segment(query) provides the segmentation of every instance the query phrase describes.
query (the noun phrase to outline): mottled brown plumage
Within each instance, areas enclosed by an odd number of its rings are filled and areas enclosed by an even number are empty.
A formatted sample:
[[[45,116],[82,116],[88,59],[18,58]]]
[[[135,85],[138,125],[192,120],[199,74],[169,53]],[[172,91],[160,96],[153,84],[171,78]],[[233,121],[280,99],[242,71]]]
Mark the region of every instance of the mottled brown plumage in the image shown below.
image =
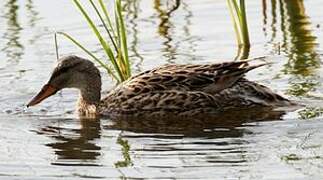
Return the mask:
[[[101,83],[100,75],[97,69],[90,61],[74,56],[69,56],[61,59],[54,71],[47,85],[55,89],[55,92],[66,87],[78,88],[81,92],[78,111],[82,114],[100,114],[112,116],[129,115],[150,115],[163,116],[168,113],[174,113],[178,115],[190,115],[208,112],[212,112],[219,113],[233,109],[244,109],[252,107],[267,107],[288,106],[293,104],[288,100],[279,95],[262,85],[249,81],[244,78],[245,73],[264,64],[254,65],[249,65],[247,61],[240,61],[201,65],[167,65],[143,72],[120,84],[108,93],[106,97],[99,102],[100,97]],[[33,106],[54,93],[52,93],[47,96],[36,97],[28,104]]]

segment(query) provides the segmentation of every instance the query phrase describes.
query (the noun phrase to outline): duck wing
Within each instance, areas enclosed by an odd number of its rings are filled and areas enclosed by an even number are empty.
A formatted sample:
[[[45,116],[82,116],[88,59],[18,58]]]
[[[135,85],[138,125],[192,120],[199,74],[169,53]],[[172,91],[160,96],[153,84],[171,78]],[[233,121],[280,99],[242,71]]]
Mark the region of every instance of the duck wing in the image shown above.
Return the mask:
[[[200,91],[213,94],[217,93],[231,86],[236,83],[239,79],[243,77],[245,73],[255,68],[265,65],[266,64],[262,64],[250,66],[247,61],[237,61],[235,62],[229,62],[205,65],[167,65],[141,73],[133,77],[123,85],[123,87],[135,92],[140,93],[146,93],[151,91],[166,90]]]

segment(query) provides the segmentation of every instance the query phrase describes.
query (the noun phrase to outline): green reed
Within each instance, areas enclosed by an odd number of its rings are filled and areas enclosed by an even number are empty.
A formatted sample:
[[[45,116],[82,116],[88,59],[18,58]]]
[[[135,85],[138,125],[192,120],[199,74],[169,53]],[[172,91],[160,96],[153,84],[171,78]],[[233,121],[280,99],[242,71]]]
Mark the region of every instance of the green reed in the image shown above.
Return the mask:
[[[247,21],[246,12],[245,2],[244,0],[240,0],[238,4],[238,1],[236,0],[227,0],[227,2],[230,12],[231,17],[234,25],[234,29],[236,34],[237,42],[239,46],[240,47],[244,46],[245,47],[250,47],[250,43],[249,36]]]
[[[87,22],[94,34],[97,38],[109,61],[105,62],[100,59],[94,54],[73,37],[66,33],[62,32],[56,33],[64,36],[84,51],[90,56],[104,68],[106,69],[109,74],[119,82],[127,80],[131,75],[131,70],[129,60],[127,42],[126,29],[122,14],[122,8],[120,0],[115,0],[114,17],[114,23],[112,20],[111,16],[107,10],[105,4],[102,0],[98,0],[98,4],[94,3],[93,0],[88,0],[96,14],[103,26],[104,30],[100,32],[99,25],[94,24],[93,18],[89,16],[88,12],[80,2],[80,0],[72,0],[81,13]],[[109,42],[104,37],[108,36]]]

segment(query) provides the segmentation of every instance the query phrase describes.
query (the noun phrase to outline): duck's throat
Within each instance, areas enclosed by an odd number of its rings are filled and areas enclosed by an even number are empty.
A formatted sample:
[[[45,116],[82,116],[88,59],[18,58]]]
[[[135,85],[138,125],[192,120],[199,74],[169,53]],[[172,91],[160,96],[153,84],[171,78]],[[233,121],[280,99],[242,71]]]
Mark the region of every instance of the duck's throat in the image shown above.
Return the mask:
[[[96,115],[99,113],[99,109],[100,97],[100,91],[96,92],[91,91],[87,90],[81,90],[80,93],[79,100],[78,98],[77,110],[79,114],[79,115],[86,116],[91,116]]]

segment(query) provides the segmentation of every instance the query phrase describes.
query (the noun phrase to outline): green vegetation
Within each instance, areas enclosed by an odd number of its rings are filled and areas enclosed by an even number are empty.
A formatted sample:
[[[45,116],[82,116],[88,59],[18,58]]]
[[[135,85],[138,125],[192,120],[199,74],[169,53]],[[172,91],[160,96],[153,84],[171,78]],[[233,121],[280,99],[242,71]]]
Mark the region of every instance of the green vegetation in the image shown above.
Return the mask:
[[[290,87],[287,91],[286,93],[290,95],[297,96],[309,96],[309,93],[312,91],[314,91],[316,86],[319,85],[319,82],[317,82],[314,80],[309,80],[305,79],[305,80],[299,82],[295,80],[293,80],[295,81],[290,83]]]
[[[122,14],[121,0],[115,0],[114,19],[109,13],[103,0],[97,0],[95,4],[93,0],[88,0],[96,15],[103,27],[103,31],[94,21],[94,17],[90,17],[88,12],[83,4],[81,4],[80,0],[73,0],[74,4],[81,13],[96,37],[105,53],[106,57],[109,61],[104,61],[99,58],[75,38],[64,32],[57,32],[57,34],[61,35],[68,39],[85,52],[95,61],[101,65],[118,83],[127,80],[131,75],[131,70],[129,60],[127,42],[127,34],[125,25]],[[237,0],[227,0],[233,22],[239,48],[237,59],[247,59],[250,45],[245,6],[244,0],[240,0],[239,4]],[[55,38],[56,47],[57,46],[56,37]],[[104,38],[108,36],[108,40]],[[58,52],[56,52],[56,53],[58,57]]]
[[[227,0],[227,2],[230,12],[231,17],[233,22],[237,40],[239,47],[243,46],[248,47],[250,46],[249,35],[247,21],[246,13],[245,2],[244,0],[240,0],[240,3],[237,2],[237,0]]]
[[[125,81],[131,76],[131,72],[128,53],[127,41],[125,24],[123,18],[122,13],[121,0],[115,0],[114,19],[114,24],[112,23],[111,16],[107,10],[103,0],[98,0],[98,5],[93,2],[93,0],[89,0],[92,7],[103,26],[105,34],[100,31],[99,26],[95,24],[93,20],[80,2],[80,0],[73,0],[74,3],[88,23],[94,34],[97,38],[109,61],[105,62],[101,60],[94,54],[74,38],[68,34],[63,32],[56,33],[62,35],[68,39],[84,51],[89,55],[104,68],[105,68],[110,75],[119,82]],[[104,38],[106,34],[109,38],[109,42]]]
[[[306,120],[318,117],[321,117],[323,114],[323,108],[317,107],[306,107],[306,108],[298,112],[300,118]]]
[[[120,135],[117,140],[117,142],[120,146],[121,144],[122,150],[122,155],[124,159],[124,160],[116,162],[115,165],[115,167],[119,168],[120,167],[125,167],[132,166],[133,164],[131,160],[130,153],[129,155],[130,147],[130,146],[127,140],[123,140]]]
[[[298,161],[303,159],[295,154],[289,154],[287,155],[283,156],[282,155],[281,160],[288,162],[293,161]]]

